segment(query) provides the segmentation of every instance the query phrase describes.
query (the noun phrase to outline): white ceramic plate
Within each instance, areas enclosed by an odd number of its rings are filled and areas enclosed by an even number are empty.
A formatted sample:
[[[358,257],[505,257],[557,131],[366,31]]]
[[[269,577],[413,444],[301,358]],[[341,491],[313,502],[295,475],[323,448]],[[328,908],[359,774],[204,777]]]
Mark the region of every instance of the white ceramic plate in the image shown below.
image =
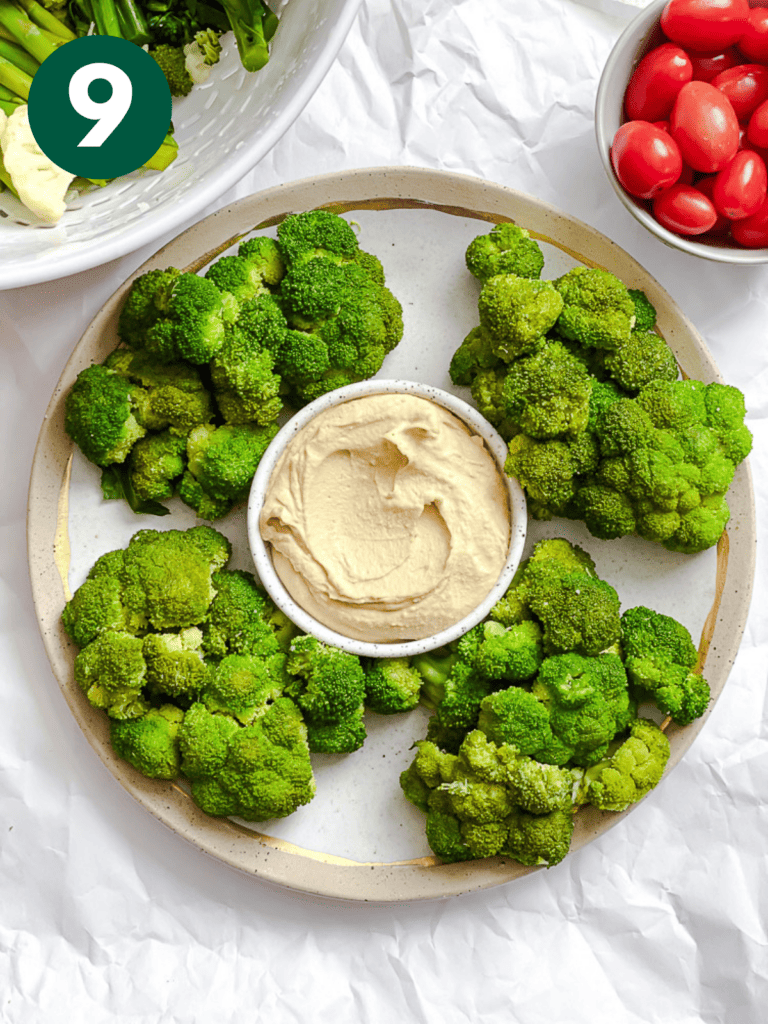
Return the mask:
[[[319,792],[311,803],[286,819],[253,826],[203,815],[179,784],[149,781],[111,753],[106,715],[90,708],[71,677],[75,651],[59,624],[67,595],[81,583],[98,554],[125,545],[138,528],[186,528],[197,521],[189,509],[175,501],[167,518],[137,517],[122,503],[101,500],[98,470],[74,450],[63,430],[64,397],[82,367],[105,358],[116,344],[115,321],[130,280],[104,306],[78,344],[53,395],[38,441],[31,477],[28,523],[30,571],[38,618],[52,667],[70,708],[96,752],[117,779],[140,803],[169,827],[217,859],[268,880],[303,891],[356,900],[395,901],[445,896],[507,882],[533,870],[503,858],[443,866],[431,855],[424,836],[424,816],[401,796],[397,776],[412,760],[411,742],[425,735],[427,713],[420,709],[398,717],[368,716],[369,737],[361,751],[345,757],[313,755]],[[447,376],[450,356],[477,319],[478,283],[465,271],[464,252],[467,242],[498,220],[513,219],[540,238],[547,260],[543,276],[554,277],[581,261],[609,268],[629,286],[643,288],[658,310],[660,329],[675,351],[685,374],[708,382],[721,378],[697,331],[651,275],[603,235],[531,197],[471,177],[415,168],[388,168],[349,172],[288,184],[244,199],[184,232],[136,272],[172,265],[199,269],[253,229],[270,233],[285,213],[326,205],[358,223],[361,246],[381,257],[390,287],[404,304],[405,337],[387,358],[379,376],[425,382],[466,398],[468,390],[454,387]],[[755,520],[749,468],[739,467],[729,498],[733,517],[718,547],[694,556],[676,554],[634,537],[604,543],[590,536],[582,524],[565,520],[529,523],[527,549],[544,536],[565,536],[593,554],[600,575],[617,587],[625,608],[644,603],[683,621],[697,639],[715,699],[721,692],[738,649],[747,614],[754,568]],[[577,812],[574,851],[607,830],[624,816],[585,808]],[[216,524],[234,543],[233,567],[251,568],[244,507]],[[706,719],[684,728],[670,726],[671,767],[679,761]]]
[[[274,146],[314,94],[335,58],[357,14],[361,0],[280,0],[275,6],[281,21],[272,43],[270,62],[256,74],[243,70],[231,32],[224,36],[222,57],[206,83],[195,87],[187,97],[173,100],[173,119],[180,155],[164,173],[138,170],[75,200],[56,226],[32,226],[30,213],[8,192],[0,192],[0,290],[61,278],[114,260],[187,223],[236,183]]]

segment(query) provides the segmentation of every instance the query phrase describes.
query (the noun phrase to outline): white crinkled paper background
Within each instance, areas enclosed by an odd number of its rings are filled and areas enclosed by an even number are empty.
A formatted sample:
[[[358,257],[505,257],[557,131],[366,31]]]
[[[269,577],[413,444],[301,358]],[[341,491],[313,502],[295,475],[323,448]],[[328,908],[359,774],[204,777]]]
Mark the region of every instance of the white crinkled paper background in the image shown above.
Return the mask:
[[[373,906],[320,899],[278,889],[225,867],[174,836],[127,795],[98,760],[72,718],[51,673],[38,632],[28,582],[25,543],[26,488],[35,441],[50,394],[76,341],[108,296],[156,247],[57,283],[0,293],[0,414],[3,434],[0,509],[0,653],[3,685],[0,736],[0,1021],[10,1024],[207,1022],[476,1024],[764,1024],[768,1002],[768,738],[766,706],[768,576],[762,544],[758,549],[754,599],[741,650],[726,688],[685,758],[644,802],[612,830],[556,867],[487,891],[436,902]],[[686,257],[651,238],[619,203],[602,171],[594,139],[592,112],[599,75],[612,44],[639,5],[597,0],[363,0],[360,16],[318,92],[270,155],[215,206],[283,181],[349,168],[398,163],[444,168],[483,177],[535,195],[594,225],[626,249],[662,283],[703,335],[726,380],[744,390],[756,444],[751,458],[761,539],[768,528],[768,309],[768,267],[737,268]]]

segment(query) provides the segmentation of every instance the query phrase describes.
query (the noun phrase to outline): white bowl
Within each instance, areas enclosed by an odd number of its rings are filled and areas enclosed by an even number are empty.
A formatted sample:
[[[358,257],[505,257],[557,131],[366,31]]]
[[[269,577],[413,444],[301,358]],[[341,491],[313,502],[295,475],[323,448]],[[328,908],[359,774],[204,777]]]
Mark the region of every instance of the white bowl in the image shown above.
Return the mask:
[[[222,57],[206,83],[196,86],[187,97],[173,100],[173,121],[180,154],[166,172],[136,171],[75,200],[56,226],[32,226],[33,216],[8,192],[0,193],[0,290],[64,277],[103,264],[131,252],[188,222],[235,184],[274,146],[314,94],[335,58],[357,14],[361,0],[284,0],[274,6],[281,17],[268,64],[255,74],[243,70],[231,32],[224,35]]]
[[[259,579],[275,603],[300,629],[324,642],[360,656],[380,658],[403,658],[437,649],[458,638],[486,617],[493,606],[505,593],[521,560],[527,529],[527,508],[524,493],[517,480],[506,476],[503,471],[508,448],[500,435],[472,406],[443,390],[424,384],[409,381],[371,379],[335,390],[311,402],[301,410],[280,430],[262,457],[252,483],[247,512],[247,524],[250,547]],[[484,600],[469,614],[451,626],[425,639],[394,643],[371,643],[349,638],[320,623],[293,600],[274,569],[270,548],[261,536],[259,521],[268,483],[277,462],[289,442],[316,414],[337,405],[360,397],[383,393],[409,393],[437,403],[454,414],[482,439],[496,460],[507,484],[510,512],[510,543],[507,558],[497,581]]]
[[[596,97],[595,122],[598,149],[607,176],[618,197],[629,212],[654,235],[669,246],[687,253],[715,261],[735,264],[752,265],[768,262],[768,248],[744,248],[727,239],[698,240],[694,237],[683,237],[667,230],[652,215],[649,204],[630,196],[619,183],[611,166],[610,151],[613,138],[620,125],[624,122],[623,105],[625,91],[633,70],[645,54],[653,47],[665,41],[658,22],[668,0],[654,0],[641,11],[623,31],[610,54],[602,73]],[[750,6],[761,6],[752,0]]]

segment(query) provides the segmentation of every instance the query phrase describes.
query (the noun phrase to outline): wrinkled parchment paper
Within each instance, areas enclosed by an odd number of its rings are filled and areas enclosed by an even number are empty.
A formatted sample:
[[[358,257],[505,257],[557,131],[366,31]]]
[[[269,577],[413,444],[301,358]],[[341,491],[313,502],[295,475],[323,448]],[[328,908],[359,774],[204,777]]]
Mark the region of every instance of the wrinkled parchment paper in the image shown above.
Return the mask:
[[[726,688],[681,764],[620,825],[555,868],[497,888],[444,901],[376,906],[325,900],[278,889],[224,867],[173,835],[127,795],[98,760],[72,718],[51,673],[38,632],[28,584],[25,544],[25,508],[29,469],[42,416],[61,370],[85,327],[114,289],[152,253],[146,249],[102,268],[47,285],[0,293],[0,413],[3,430],[0,535],[0,647],[4,700],[0,725],[0,1020],[4,1022],[198,1022],[485,1024],[763,1024],[768,1000],[766,849],[768,838],[768,758],[766,692],[768,579],[762,545],[758,550],[754,597],[742,647]],[[273,151],[239,185],[201,216],[236,198],[283,181],[347,168],[403,164],[445,168],[482,177],[534,194],[600,229],[635,256],[669,291],[705,338],[726,380],[744,390],[756,447],[751,457],[760,537],[768,527],[768,433],[764,424],[768,395],[768,267],[736,268],[686,257],[650,237],[620,205],[600,167],[591,114],[600,73],[613,42],[640,5],[596,0],[364,0],[358,20],[319,91]]]

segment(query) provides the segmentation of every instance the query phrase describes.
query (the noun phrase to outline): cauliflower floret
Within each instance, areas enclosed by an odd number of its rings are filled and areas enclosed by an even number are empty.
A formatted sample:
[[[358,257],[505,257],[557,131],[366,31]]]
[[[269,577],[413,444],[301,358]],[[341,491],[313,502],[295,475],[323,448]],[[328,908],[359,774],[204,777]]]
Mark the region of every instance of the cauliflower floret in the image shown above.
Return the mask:
[[[65,196],[75,175],[59,167],[45,155],[38,145],[32,133],[29,123],[27,105],[20,105],[8,116],[0,112],[0,145],[6,170],[22,203],[42,221],[52,224],[57,223],[66,209]]]

